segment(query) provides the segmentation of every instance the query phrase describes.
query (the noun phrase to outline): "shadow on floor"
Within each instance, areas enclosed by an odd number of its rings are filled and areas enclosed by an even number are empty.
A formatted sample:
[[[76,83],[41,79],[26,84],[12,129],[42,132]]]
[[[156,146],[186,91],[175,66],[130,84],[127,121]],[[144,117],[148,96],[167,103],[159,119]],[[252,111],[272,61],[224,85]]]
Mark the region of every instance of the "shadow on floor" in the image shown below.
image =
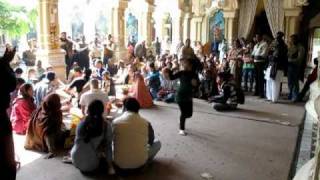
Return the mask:
[[[22,167],[18,172],[17,179],[28,179],[41,180],[46,178],[45,176],[50,173],[50,178],[55,179],[50,171],[54,171],[57,178],[61,176],[62,173],[65,179],[76,180],[90,180],[88,179],[102,180],[106,179],[111,180],[146,180],[144,179],[161,180],[188,179],[188,176],[183,173],[180,169],[178,164],[174,163],[174,159],[155,159],[154,162],[140,172],[128,175],[115,175],[111,176],[107,174],[107,170],[99,169],[96,173],[86,174],[82,173],[71,164],[66,164],[62,163],[62,156],[58,156],[53,159],[44,159],[43,157],[39,158],[32,162]],[[44,177],[35,176],[38,171],[42,171],[41,175]],[[23,176],[19,176],[19,174],[23,174]],[[42,172],[47,171],[47,174]],[[45,167],[45,169],[42,168]]]

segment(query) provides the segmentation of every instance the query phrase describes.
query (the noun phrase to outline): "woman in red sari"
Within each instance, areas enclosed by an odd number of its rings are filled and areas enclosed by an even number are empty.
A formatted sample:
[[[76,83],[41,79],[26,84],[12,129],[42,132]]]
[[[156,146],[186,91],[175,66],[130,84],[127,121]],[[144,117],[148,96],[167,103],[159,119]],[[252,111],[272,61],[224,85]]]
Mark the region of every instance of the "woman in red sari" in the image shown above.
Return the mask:
[[[33,89],[31,84],[24,84],[20,87],[19,92],[19,96],[14,100],[11,113],[11,119],[13,131],[17,134],[25,135],[26,133],[31,115],[36,108],[33,97]]]
[[[143,76],[139,73],[137,73],[135,74],[134,83],[132,89],[132,97],[136,98],[137,99],[139,103],[142,108],[149,108],[153,106],[153,101],[150,92],[148,88],[145,84]]]

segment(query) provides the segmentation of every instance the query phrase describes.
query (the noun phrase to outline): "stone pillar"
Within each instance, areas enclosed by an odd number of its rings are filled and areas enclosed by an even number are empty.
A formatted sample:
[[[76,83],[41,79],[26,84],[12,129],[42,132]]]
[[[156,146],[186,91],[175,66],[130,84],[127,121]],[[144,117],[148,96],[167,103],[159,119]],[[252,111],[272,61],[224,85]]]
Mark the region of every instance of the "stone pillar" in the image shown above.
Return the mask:
[[[156,35],[156,37],[158,37],[160,41],[163,41],[164,39],[162,30],[163,26],[163,23],[162,14],[158,13],[155,15],[156,20],[155,18]]]
[[[184,41],[189,38],[190,38],[190,31],[191,23],[190,25],[191,21],[191,15],[190,13],[186,13],[184,18],[183,29],[183,39],[184,37],[183,41]]]
[[[52,66],[57,75],[61,80],[65,80],[65,51],[60,48],[59,38],[60,36],[59,28],[58,7],[58,0],[39,0],[38,12],[39,16],[38,39],[39,44],[39,48],[37,52],[37,59],[42,61],[44,67]]]
[[[148,46],[149,48],[152,44],[153,39],[152,38],[152,30],[153,26],[152,22],[152,18],[154,10],[154,5],[152,4],[146,3],[143,11],[142,10],[141,19],[140,18],[141,25],[139,31],[141,35],[141,38],[146,41],[147,48]]]
[[[290,36],[294,34],[298,33],[298,27],[300,19],[299,17],[301,10],[301,8],[287,8],[289,9],[285,9],[285,38],[288,42]]]
[[[178,10],[178,12],[174,14],[173,19],[172,38],[172,46],[173,46],[175,50],[175,48],[179,42],[183,40],[183,36],[184,16],[184,12],[182,10]]]
[[[196,16],[198,17],[194,17],[192,18],[191,33],[191,39],[192,37],[191,41],[202,41],[202,36],[201,38],[202,32],[202,26],[203,16]]]
[[[237,10],[224,10],[225,28],[225,37],[229,44],[232,44],[232,42],[236,37],[237,39],[237,30],[236,32],[237,26],[236,22],[237,14],[238,14]]]
[[[115,56],[116,60],[119,60],[119,58],[125,58],[127,54],[126,55],[127,52],[125,44],[125,11],[128,5],[128,1],[122,0],[118,0],[113,4],[112,13],[112,31],[111,31],[115,41],[116,48],[115,52]]]

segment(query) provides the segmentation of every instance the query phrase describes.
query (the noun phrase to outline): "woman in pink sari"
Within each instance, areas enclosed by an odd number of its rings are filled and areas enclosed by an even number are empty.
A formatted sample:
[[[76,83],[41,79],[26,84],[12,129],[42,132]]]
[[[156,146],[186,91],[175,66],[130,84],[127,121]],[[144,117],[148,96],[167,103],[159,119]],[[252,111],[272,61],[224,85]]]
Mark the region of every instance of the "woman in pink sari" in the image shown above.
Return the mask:
[[[150,92],[148,88],[145,84],[143,76],[139,73],[137,73],[135,74],[134,83],[132,89],[132,97],[136,98],[137,99],[139,103],[142,108],[149,108],[153,106],[153,101]]]
[[[20,87],[19,92],[19,96],[14,100],[12,108],[11,117],[13,131],[18,134],[25,135],[26,133],[31,115],[36,108],[33,97],[33,89],[31,84],[24,84]]]

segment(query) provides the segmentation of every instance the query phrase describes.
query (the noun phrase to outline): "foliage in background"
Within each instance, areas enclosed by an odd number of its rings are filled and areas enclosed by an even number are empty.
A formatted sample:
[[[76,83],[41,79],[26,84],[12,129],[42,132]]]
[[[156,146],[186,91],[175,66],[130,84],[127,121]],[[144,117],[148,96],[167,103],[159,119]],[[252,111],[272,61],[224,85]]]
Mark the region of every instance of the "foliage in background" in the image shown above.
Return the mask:
[[[7,0],[0,0],[0,33],[7,33],[11,38],[19,37],[26,34],[31,30],[29,29],[35,29],[36,27],[37,11],[38,10],[34,9],[28,11],[25,7],[13,5],[7,2]]]

